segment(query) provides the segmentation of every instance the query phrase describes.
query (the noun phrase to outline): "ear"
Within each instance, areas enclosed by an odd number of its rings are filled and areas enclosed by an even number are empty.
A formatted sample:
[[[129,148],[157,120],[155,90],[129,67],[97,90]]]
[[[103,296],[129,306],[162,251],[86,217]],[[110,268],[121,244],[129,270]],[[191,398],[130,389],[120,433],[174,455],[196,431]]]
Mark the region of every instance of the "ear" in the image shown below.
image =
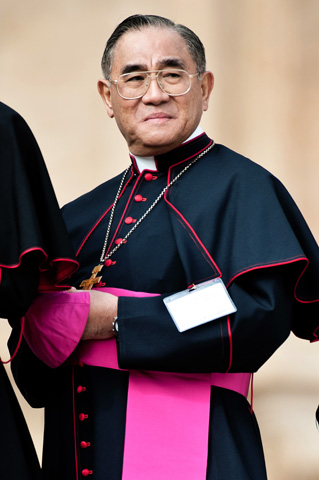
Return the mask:
[[[214,76],[212,72],[208,71],[207,71],[202,74],[201,82],[202,100],[203,107],[203,111],[207,111],[209,103],[209,99],[214,86]]]
[[[107,113],[110,118],[113,118],[114,116],[112,105],[111,96],[110,86],[109,82],[105,79],[103,78],[98,80],[97,85],[98,91],[106,107]]]

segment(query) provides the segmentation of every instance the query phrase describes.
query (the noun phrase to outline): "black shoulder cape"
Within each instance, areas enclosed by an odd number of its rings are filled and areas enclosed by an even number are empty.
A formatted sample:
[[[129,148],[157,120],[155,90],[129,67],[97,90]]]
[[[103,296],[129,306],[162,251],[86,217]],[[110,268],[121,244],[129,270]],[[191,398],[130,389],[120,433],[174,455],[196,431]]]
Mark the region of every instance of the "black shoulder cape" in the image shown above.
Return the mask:
[[[216,144],[212,150],[207,154],[167,191],[164,198],[171,220],[175,242],[189,285],[220,276],[229,288],[235,283],[259,270],[269,268],[289,271],[291,285],[291,298],[294,304],[292,330],[297,336],[313,341],[318,340],[319,330],[319,248],[295,202],[279,180],[262,167],[222,145]],[[119,175],[64,207],[63,212],[65,221],[80,261],[82,249],[112,204],[120,179]],[[168,182],[182,170],[187,162],[209,145],[210,140],[205,134],[167,154],[156,157],[157,164],[163,169],[168,168]],[[147,218],[144,235],[152,228],[152,222],[158,222],[155,211]],[[74,277],[87,278],[87,272],[81,276],[82,266]],[[138,234],[133,239],[138,244]],[[142,235],[143,226],[138,229]]]
[[[77,268],[77,262],[64,224],[50,179],[38,145],[30,129],[22,117],[9,107],[0,102],[0,290],[0,316],[8,318],[14,315],[23,315],[31,302],[38,289],[49,289],[56,288],[72,272]]]

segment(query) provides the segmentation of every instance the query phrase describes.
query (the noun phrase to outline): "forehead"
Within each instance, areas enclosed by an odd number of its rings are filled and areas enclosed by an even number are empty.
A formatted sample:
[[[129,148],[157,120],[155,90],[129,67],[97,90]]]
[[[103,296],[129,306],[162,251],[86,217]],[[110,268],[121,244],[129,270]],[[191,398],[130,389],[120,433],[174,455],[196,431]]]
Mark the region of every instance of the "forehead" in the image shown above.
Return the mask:
[[[176,67],[195,72],[195,63],[190,54],[185,40],[176,32],[168,28],[146,27],[140,30],[131,30],[125,33],[118,41],[114,50],[112,70],[112,75],[125,73],[134,67],[138,70],[148,70],[159,69],[168,66]]]

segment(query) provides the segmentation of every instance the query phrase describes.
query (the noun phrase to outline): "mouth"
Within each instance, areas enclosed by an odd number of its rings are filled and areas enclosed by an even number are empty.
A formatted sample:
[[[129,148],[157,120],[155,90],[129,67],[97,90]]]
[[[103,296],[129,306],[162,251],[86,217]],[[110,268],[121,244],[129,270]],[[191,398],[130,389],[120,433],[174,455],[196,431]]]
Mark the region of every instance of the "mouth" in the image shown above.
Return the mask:
[[[157,112],[159,113],[154,113],[147,116],[144,120],[146,122],[158,123],[162,123],[171,119],[172,118],[169,114],[162,112]]]

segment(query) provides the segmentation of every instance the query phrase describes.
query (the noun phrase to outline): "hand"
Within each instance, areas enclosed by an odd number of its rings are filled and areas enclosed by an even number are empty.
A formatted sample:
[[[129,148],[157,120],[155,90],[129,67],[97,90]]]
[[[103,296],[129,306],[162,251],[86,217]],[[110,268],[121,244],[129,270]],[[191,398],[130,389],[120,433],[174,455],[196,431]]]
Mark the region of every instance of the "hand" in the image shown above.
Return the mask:
[[[115,296],[108,293],[92,289],[89,291],[90,295],[90,306],[88,318],[81,340],[104,339],[108,339],[115,336],[112,323],[117,315],[118,301],[118,297]],[[72,288],[68,291],[76,293],[76,289]]]

